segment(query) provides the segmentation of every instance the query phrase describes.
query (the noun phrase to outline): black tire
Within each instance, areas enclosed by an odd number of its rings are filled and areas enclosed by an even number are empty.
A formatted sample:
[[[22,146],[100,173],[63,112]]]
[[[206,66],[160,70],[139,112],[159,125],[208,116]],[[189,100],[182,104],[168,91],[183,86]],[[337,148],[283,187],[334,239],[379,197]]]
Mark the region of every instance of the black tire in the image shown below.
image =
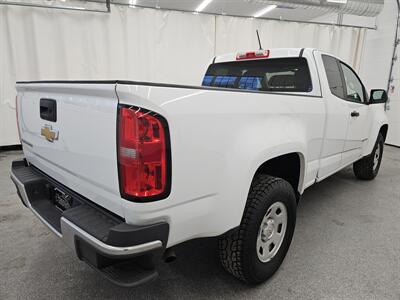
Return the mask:
[[[264,282],[269,278],[277,271],[284,259],[289,248],[295,228],[296,218],[297,203],[294,191],[292,187],[289,183],[282,179],[266,175],[257,175],[252,184],[248,197],[247,202],[240,226],[236,229],[232,230],[219,238],[219,253],[222,266],[230,273],[239,279],[250,284],[256,284]],[[257,239],[261,223],[271,205],[278,202],[283,203],[286,209],[287,217],[287,224],[282,243],[273,258],[267,262],[263,262],[258,258]]]
[[[380,132],[376,142],[371,154],[354,163],[353,168],[354,173],[357,178],[363,180],[373,180],[378,174],[380,167],[382,159],[384,146],[384,138]],[[378,161],[377,165],[374,166],[375,155],[379,155]]]

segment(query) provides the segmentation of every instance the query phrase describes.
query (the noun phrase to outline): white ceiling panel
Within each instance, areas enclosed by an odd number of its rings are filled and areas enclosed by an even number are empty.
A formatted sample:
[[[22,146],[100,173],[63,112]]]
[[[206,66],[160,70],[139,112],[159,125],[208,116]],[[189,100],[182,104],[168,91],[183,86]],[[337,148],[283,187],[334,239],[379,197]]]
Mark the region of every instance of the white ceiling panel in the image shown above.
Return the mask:
[[[203,13],[223,14],[237,16],[243,16],[252,17],[257,12],[266,7],[265,4],[254,2],[250,2],[246,0],[214,0],[204,9]],[[324,14],[323,12],[317,10],[307,9],[309,10],[301,9],[295,9],[279,7],[263,16],[269,18],[274,18],[286,20],[293,20],[306,21],[311,20]],[[157,7],[165,9],[171,9],[189,11],[194,11],[203,0],[137,0],[136,2],[138,6],[153,7]],[[129,3],[129,0],[118,0],[121,2],[125,1]]]

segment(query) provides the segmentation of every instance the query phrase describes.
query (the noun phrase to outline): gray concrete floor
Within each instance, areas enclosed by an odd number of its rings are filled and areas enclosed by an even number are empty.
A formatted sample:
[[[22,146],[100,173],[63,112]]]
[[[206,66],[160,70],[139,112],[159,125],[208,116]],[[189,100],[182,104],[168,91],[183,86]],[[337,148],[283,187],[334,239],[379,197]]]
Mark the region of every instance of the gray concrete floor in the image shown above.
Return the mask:
[[[261,299],[265,298],[284,299],[292,298],[307,299],[400,299],[400,149],[386,146],[383,162],[379,176],[372,182],[357,181],[354,177],[350,167],[306,191],[298,209],[298,220],[294,239],[285,261],[275,276],[264,284],[254,287],[248,287],[224,272],[217,259],[215,239],[197,240],[181,245],[177,250],[178,260],[171,264],[162,265],[159,279],[154,283],[134,289],[124,289],[111,284],[82,262],[75,258],[73,253],[20,203],[14,187],[9,178],[10,161],[22,157],[21,151],[0,152],[0,299],[89,298],[128,298],[142,299],[179,298],[184,299],[231,298]]]

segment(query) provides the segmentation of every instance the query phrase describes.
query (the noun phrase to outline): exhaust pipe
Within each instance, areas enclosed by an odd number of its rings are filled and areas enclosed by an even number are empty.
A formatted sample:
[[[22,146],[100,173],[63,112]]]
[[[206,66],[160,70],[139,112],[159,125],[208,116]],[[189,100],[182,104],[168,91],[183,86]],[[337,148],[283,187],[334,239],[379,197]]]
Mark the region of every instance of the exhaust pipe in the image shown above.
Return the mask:
[[[176,254],[173,248],[168,248],[164,253],[163,257],[164,261],[164,262],[169,263],[170,263],[176,260]]]

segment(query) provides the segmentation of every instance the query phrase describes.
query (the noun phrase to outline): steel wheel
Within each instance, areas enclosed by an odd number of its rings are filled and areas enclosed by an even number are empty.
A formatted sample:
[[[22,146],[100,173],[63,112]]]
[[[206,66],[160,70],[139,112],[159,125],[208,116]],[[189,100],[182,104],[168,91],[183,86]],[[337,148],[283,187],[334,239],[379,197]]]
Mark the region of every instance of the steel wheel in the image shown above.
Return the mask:
[[[379,144],[378,143],[374,154],[373,167],[373,169],[375,172],[379,164],[381,153],[381,145]]]
[[[270,206],[261,223],[258,234],[257,239],[257,243],[256,247],[258,257],[261,262],[265,263],[271,260],[276,255],[280,248],[284,239],[285,234],[287,226],[287,222],[288,218],[286,206],[281,202],[276,202]]]

